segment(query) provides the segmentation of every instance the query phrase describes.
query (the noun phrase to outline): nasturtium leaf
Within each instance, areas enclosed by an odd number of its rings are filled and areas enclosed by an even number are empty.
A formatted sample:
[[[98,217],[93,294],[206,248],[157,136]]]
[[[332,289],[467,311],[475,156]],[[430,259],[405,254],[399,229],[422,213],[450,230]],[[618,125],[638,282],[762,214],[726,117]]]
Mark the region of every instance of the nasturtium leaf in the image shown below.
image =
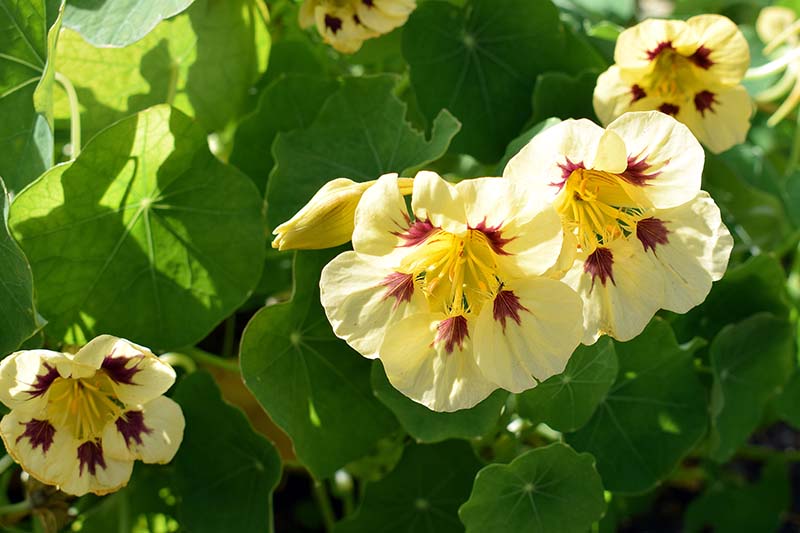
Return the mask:
[[[68,0],[64,16],[64,26],[80,33],[86,41],[97,47],[125,47],[143,38],[162,20],[174,16],[189,7],[195,0]]]
[[[458,508],[469,496],[473,478],[482,465],[467,442],[454,440],[437,444],[425,445],[411,444],[405,450],[402,458],[393,471],[383,479],[366,486],[362,504],[354,515],[338,524],[335,529],[335,533],[371,533],[395,531],[404,531],[426,533],[454,533],[464,531],[458,519]]]
[[[0,358],[19,347],[21,343],[33,335],[43,324],[37,313],[34,301],[32,271],[27,259],[9,233],[7,222],[8,214],[8,195],[2,180],[0,178]]]
[[[208,373],[196,372],[182,379],[173,398],[181,405],[186,421],[184,440],[174,460],[174,487],[179,496],[179,521],[186,530],[199,533],[217,533],[223,531],[234,531],[238,533],[261,533],[272,530],[272,493],[280,479],[281,461],[275,448],[266,438],[255,432],[244,414],[238,409],[224,402],[214,381]]]
[[[763,467],[758,481],[752,485],[738,486],[719,481],[712,483],[706,491],[688,505],[685,516],[684,529],[688,533],[698,533],[708,531],[716,533],[765,532],[778,531],[782,521],[782,515],[790,508],[790,488],[787,463],[779,458],[767,462]]]
[[[258,281],[264,256],[264,235],[260,196],[251,181],[237,170],[219,162],[209,153],[204,130],[182,113],[167,106],[157,106],[114,124],[90,142],[75,161],[54,167],[16,197],[11,210],[10,225],[31,263],[40,311],[48,320],[47,335],[78,345],[101,333],[115,334],[154,348],[176,348],[199,341],[245,300]]]
[[[550,377],[536,387],[518,395],[518,407],[520,415],[534,422],[544,422],[554,429],[564,432],[577,430],[587,422],[605,396],[617,377],[618,365],[614,345],[610,338],[604,337],[592,346],[580,345],[572,355],[565,369],[561,374]]]
[[[561,122],[560,118],[554,117],[550,117],[536,124],[511,141],[507,147],[504,155],[498,164],[495,171],[495,175],[502,176],[505,167],[509,160],[519,152],[533,137],[550,127]]]
[[[393,93],[397,79],[392,74],[359,78],[346,78],[341,88],[328,98],[313,123],[306,129],[277,134],[273,147],[275,163],[267,188],[268,225],[274,227],[290,218],[328,181],[342,176],[357,181],[373,180],[385,173],[403,171],[433,161],[445,153],[451,140],[460,127],[458,122],[448,111],[441,111],[434,122],[430,140],[405,122],[406,107]]]
[[[593,523],[601,518],[606,507],[601,479],[596,470],[593,457],[585,453],[577,453],[569,447],[560,443],[555,443],[548,446],[531,450],[516,458],[509,465],[493,464],[482,469],[476,477],[470,498],[458,511],[468,533],[479,533],[491,531],[510,531],[580,533],[587,531]]]
[[[657,318],[636,339],[623,343],[614,342],[619,364],[617,380],[589,421],[578,431],[566,436],[567,441],[579,451],[587,451],[596,457],[598,470],[607,489],[616,492],[640,492],[651,488],[672,471],[704,434],[707,426],[707,393],[694,372],[691,348],[679,346],[669,325]]]
[[[751,258],[745,263],[728,271],[722,279],[714,284],[710,293],[703,304],[691,310],[687,314],[675,316],[672,323],[679,341],[687,341],[696,335],[710,341],[725,325],[740,321],[758,312],[768,312],[780,317],[787,317],[791,307],[786,287],[786,274],[778,259],[769,255],[760,255]]]
[[[370,388],[370,363],[334,336],[319,302],[318,280],[322,268],[332,257],[330,251],[320,252],[301,252],[296,255],[294,273],[294,292],[291,302],[264,307],[249,321],[242,338],[240,356],[242,372],[245,383],[275,422],[291,437],[298,459],[318,478],[327,478],[344,465],[365,455],[374,449],[378,440],[397,430],[397,422],[391,412],[376,399]]]
[[[565,32],[559,20],[558,11],[549,0],[469,0],[463,8],[444,2],[425,2],[410,17],[403,30],[402,52],[410,68],[411,83],[422,111],[430,121],[443,108],[448,109],[462,122],[462,130],[453,141],[450,151],[468,153],[484,163],[494,163],[501,157],[508,142],[517,135],[531,114],[531,96],[536,76],[542,72],[558,67],[554,50],[561,50],[565,45]]]
[[[437,442],[453,438],[469,439],[484,436],[496,426],[508,395],[507,391],[499,390],[495,391],[487,398],[472,408],[449,413],[434,412],[422,405],[411,400],[398,391],[390,384],[380,363],[374,363],[371,378],[374,393],[396,416],[401,425],[412,437],[421,442]]]
[[[63,30],[55,57],[59,72],[71,80],[77,91],[81,109],[81,124],[86,137],[126,116],[156,104],[167,103],[194,117],[209,131],[221,130],[245,111],[249,90],[266,68],[270,41],[265,22],[256,0],[196,0],[188,10],[169,20],[163,21],[143,39],[125,48],[97,48],[89,44],[74,30]],[[65,96],[57,90],[55,106],[56,119],[69,118],[69,110]]]
[[[274,163],[271,150],[273,142],[279,132],[287,132],[308,127],[317,115],[326,99],[340,86],[335,80],[316,76],[290,74],[279,77],[262,92],[257,109],[238,125],[234,139],[234,147],[229,161],[249,175],[263,192]]]
[[[785,386],[782,393],[777,400],[777,410],[780,417],[791,425],[796,429],[800,430],[800,372],[796,369],[789,381]]]
[[[545,73],[537,78],[533,93],[533,106],[534,112],[532,123],[536,124],[549,117],[557,117],[563,119],[575,118],[573,119],[587,118],[597,122],[593,108],[592,101],[593,93],[598,75],[598,71],[586,71],[574,76],[558,72]]]
[[[712,415],[711,456],[719,462],[727,461],[743,443],[760,422],[767,402],[778,393],[791,375],[793,367],[794,343],[793,329],[787,320],[775,317],[767,313],[759,313],[738,323],[725,326],[714,339],[709,349],[714,379],[711,409]]]
[[[9,189],[15,192],[20,190],[53,164],[52,93],[55,74],[51,55],[54,50],[62,18],[57,17],[59,4],[42,0],[0,0],[0,118],[0,173]],[[54,21],[50,31],[48,24]]]

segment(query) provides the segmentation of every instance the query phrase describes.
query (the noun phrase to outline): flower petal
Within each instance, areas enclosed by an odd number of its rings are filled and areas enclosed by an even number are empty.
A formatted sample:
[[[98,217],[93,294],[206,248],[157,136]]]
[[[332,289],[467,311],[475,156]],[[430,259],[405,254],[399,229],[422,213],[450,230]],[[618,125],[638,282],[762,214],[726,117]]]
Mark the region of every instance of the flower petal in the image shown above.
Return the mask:
[[[707,75],[711,77],[718,83],[732,85],[738,84],[742,79],[750,64],[749,46],[745,38],[735,23],[726,17],[714,14],[705,14],[689,18],[686,23],[693,33],[698,44],[710,51],[708,59],[712,62]]]
[[[637,97],[633,93],[633,86],[637,85],[638,77],[632,77],[628,74],[623,72],[618,66],[614,65],[599,76],[593,94],[593,104],[594,110],[603,125],[607,125],[625,112],[629,110]],[[643,97],[644,93],[638,96]]]
[[[423,221],[429,221],[435,226],[454,234],[460,234],[467,230],[466,222],[467,218],[464,203],[455,186],[447,182],[436,173],[428,171],[422,171],[417,173],[415,177],[411,203],[414,214],[417,219]]]
[[[172,460],[182,441],[185,422],[180,406],[171,399],[161,396],[144,405],[141,409],[126,412],[124,416],[107,425],[102,438],[103,448],[107,456],[122,460],[132,461],[138,459],[148,463],[167,463]]]
[[[362,195],[355,212],[355,225],[352,237],[353,249],[360,254],[382,257],[391,256],[403,242],[397,234],[408,227],[408,214],[405,202],[398,185],[398,175],[393,173],[383,175]],[[387,257],[389,263],[394,262]]]
[[[63,476],[57,483],[60,489],[64,492],[78,496],[91,492],[98,495],[102,495],[114,492],[127,485],[133,470],[133,461],[127,460],[120,460],[109,456],[105,451],[100,441],[94,442],[89,441],[81,443],[73,439],[73,445],[71,449],[76,458],[69,463],[69,469],[65,469]]]
[[[71,366],[71,362],[65,354],[47,350],[26,350],[13,353],[5,358],[0,363],[0,401],[12,410],[18,410],[30,413],[35,413],[43,410],[47,400],[46,393],[55,378],[69,376]]]
[[[425,314],[410,315],[389,328],[380,351],[380,356],[388,378],[394,387],[413,400],[435,411],[449,412],[472,407],[488,396],[497,386],[486,379],[476,365],[473,355],[472,339],[465,337],[460,347],[455,346],[452,352],[448,353],[444,342],[435,341],[439,325],[446,317],[441,314]]]
[[[618,174],[622,173],[627,169],[628,161],[625,143],[620,136],[616,134],[613,130],[607,129],[601,137],[598,144],[597,151],[592,164],[592,169]]]
[[[144,404],[165,393],[174,382],[176,375],[171,366],[163,362],[146,348],[134,344],[124,339],[116,339],[107,352],[101,363],[101,368],[110,378],[118,399],[123,403],[131,406]],[[108,348],[109,344],[105,344],[103,348]]]
[[[485,305],[477,321],[475,331],[475,358],[478,366],[485,377],[507,390],[517,393],[534,387],[537,383],[563,371],[571,354],[580,342],[583,335],[581,300],[573,290],[561,282],[542,278],[533,278],[515,282],[506,286],[517,300],[517,311],[507,314],[499,312],[498,305]]]
[[[47,419],[22,412],[15,408],[0,421],[0,433],[7,452],[24,470],[43,483],[51,485],[58,485],[64,479],[66,474],[77,461],[75,442],[69,430],[55,428]]]
[[[645,185],[637,188],[643,194],[658,208],[668,208],[683,204],[696,196],[700,189],[704,157],[703,149],[686,126],[667,115],[656,111],[626,113],[611,123],[608,128],[616,133],[624,140],[630,162],[645,167],[640,171],[653,177],[646,180]]]
[[[652,67],[653,62],[650,56],[663,43],[670,43],[672,47],[682,53],[691,54],[697,46],[693,35],[684,21],[672,20],[648,19],[622,32],[618,37],[614,54],[614,62],[623,69],[636,69],[644,71]]]
[[[322,271],[320,282],[320,296],[323,307],[335,333],[366,358],[374,358],[378,356],[378,352],[389,324],[400,320],[411,313],[427,310],[427,304],[421,291],[416,289],[411,281],[413,292],[393,295],[386,281],[395,271],[380,266],[355,252],[345,252],[333,259]]]
[[[708,103],[709,107],[702,111],[695,105],[682,106],[677,118],[688,126],[698,139],[714,153],[719,153],[745,141],[750,125],[750,118],[754,111],[754,105],[744,86],[738,85],[718,92],[704,91],[713,101]]]

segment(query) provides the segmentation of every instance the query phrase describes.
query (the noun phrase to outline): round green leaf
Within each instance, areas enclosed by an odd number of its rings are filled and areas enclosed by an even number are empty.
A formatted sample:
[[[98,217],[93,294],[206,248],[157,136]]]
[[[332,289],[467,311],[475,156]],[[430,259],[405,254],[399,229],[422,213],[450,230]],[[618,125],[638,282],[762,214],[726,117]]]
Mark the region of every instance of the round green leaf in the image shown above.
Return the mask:
[[[334,336],[319,302],[318,280],[322,267],[332,258],[331,251],[300,253],[296,255],[294,273],[294,294],[290,302],[264,307],[251,319],[242,337],[240,357],[243,378],[247,386],[275,422],[291,437],[298,459],[319,479],[328,477],[344,465],[373,451],[378,440],[397,430],[397,422],[391,412],[378,401],[372,393],[369,381],[370,363]]]
[[[160,105],[119,122],[96,137],[75,161],[52,168],[16,198],[11,210],[10,225],[32,265],[40,311],[49,321],[46,333],[69,343],[80,344],[103,332],[118,335],[155,348],[177,348],[200,340],[245,300],[259,279],[264,255],[264,235],[260,196],[251,181],[240,172],[219,162],[209,152],[203,130],[179,111]]]
[[[712,392],[712,426],[711,447],[712,457],[721,462],[729,460],[760,422],[767,402],[778,393],[791,375],[793,369],[794,341],[793,329],[788,321],[765,313],[760,313],[738,323],[727,326],[720,331],[710,346],[710,352],[714,381]]]
[[[777,401],[778,412],[782,419],[788,422],[796,429],[800,429],[800,371],[795,370],[789,382],[787,383]]]
[[[474,407],[450,413],[435,412],[420,404],[411,400],[394,388],[388,380],[380,363],[373,364],[371,380],[374,393],[395,415],[401,424],[411,436],[421,442],[437,442],[453,438],[469,439],[484,436],[496,426],[508,395],[506,391],[498,390]]]
[[[480,533],[492,531],[582,533],[588,530],[593,523],[601,518],[606,507],[601,479],[595,469],[593,456],[585,453],[579,454],[569,447],[559,443],[554,443],[546,447],[534,449],[519,456],[508,465],[492,464],[481,470],[476,477],[470,498],[460,509],[459,513],[468,533]]]
[[[64,26],[77,31],[92,45],[98,47],[125,47],[141,39],[155,27],[161,20],[174,16],[189,7],[194,0],[70,0],[66,7],[64,18]]]
[[[449,441],[432,445],[420,445],[412,444],[406,448],[402,458],[393,471],[382,480],[366,486],[363,502],[355,514],[337,525],[335,533],[373,533],[395,531],[438,533],[463,532],[457,513],[459,505],[467,500],[473,478],[481,466],[469,444],[462,441]]]
[[[563,373],[549,378],[534,388],[524,392],[518,396],[518,407],[520,415],[534,422],[544,422],[554,429],[564,432],[577,430],[588,421],[616,379],[618,366],[614,345],[610,338],[605,337],[590,346],[580,345],[572,355]]]
[[[616,381],[587,424],[576,432],[566,436],[568,442],[578,450],[592,453],[597,458],[597,468],[602,476],[607,489],[616,492],[640,492],[653,487],[674,469],[684,455],[688,453],[704,434],[707,426],[707,407],[706,392],[695,374],[692,359],[693,347],[679,346],[669,325],[657,318],[636,339],[623,343],[615,343],[619,366]]]

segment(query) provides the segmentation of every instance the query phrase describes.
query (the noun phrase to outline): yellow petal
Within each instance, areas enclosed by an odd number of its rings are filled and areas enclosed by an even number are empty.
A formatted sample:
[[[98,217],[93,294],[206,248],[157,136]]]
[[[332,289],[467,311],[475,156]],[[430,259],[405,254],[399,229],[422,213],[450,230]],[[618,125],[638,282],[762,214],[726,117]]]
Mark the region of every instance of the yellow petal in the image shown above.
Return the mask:
[[[66,355],[61,353],[47,350],[26,350],[13,353],[5,358],[0,363],[0,401],[11,409],[32,413],[42,412],[47,401],[46,393],[51,383],[59,376],[68,376],[71,368],[71,363]]]
[[[124,339],[117,339],[108,351],[104,351],[105,356],[101,368],[111,379],[113,387],[119,401],[127,405],[140,405],[148,402],[165,393],[174,382],[176,377],[174,369],[169,365],[162,361],[146,348],[136,345]]]
[[[688,106],[678,115],[678,119],[687,124],[698,139],[713,153],[719,153],[745,141],[750,125],[750,118],[754,111],[754,106],[744,86],[739,85],[729,89],[713,93],[713,102],[710,107],[701,113],[695,105]]]
[[[403,231],[407,228],[409,219],[406,205],[398,183],[398,174],[387,174],[380,177],[364,194],[355,211],[355,225],[352,235],[353,249],[360,254],[373,256],[378,258],[385,257],[387,262],[391,264],[396,263],[390,256],[396,252],[402,240],[396,233]]]
[[[622,32],[617,39],[614,57],[615,62],[621,69],[633,69],[645,72],[651,68],[653,63],[648,53],[657,49],[661,43],[671,43],[673,47],[680,52],[692,53],[697,44],[685,21],[649,19]]]
[[[593,104],[594,110],[603,125],[607,125],[612,121],[630,109],[634,101],[633,87],[639,81],[638,77],[626,74],[623,78],[623,72],[618,66],[613,65],[598,77],[593,96]]]
[[[706,14],[689,18],[686,23],[693,33],[698,44],[711,51],[708,57],[712,63],[707,72],[710,79],[725,85],[735,85],[741,81],[750,64],[750,56],[748,43],[736,24],[726,17],[713,14]]]
[[[437,227],[454,234],[460,234],[467,230],[466,222],[467,218],[463,201],[459,196],[456,187],[443,179],[436,172],[422,171],[415,176],[411,205],[416,218],[423,221],[427,220]]]
[[[182,441],[185,422],[180,406],[171,399],[161,396],[137,409],[126,412],[126,416],[107,425],[102,438],[104,452],[107,456],[122,460],[132,461],[138,459],[148,463],[167,463],[172,460]]]

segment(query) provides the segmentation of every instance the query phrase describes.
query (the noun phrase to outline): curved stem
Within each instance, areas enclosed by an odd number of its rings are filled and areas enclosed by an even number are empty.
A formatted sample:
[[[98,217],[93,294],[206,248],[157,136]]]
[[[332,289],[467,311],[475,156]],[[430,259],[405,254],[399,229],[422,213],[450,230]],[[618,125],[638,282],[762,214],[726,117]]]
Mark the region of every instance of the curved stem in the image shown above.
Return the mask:
[[[187,373],[191,373],[196,370],[197,366],[194,360],[190,357],[181,353],[171,352],[162,354],[159,358],[160,360],[172,366],[177,366],[183,368]]]
[[[800,48],[796,48],[763,65],[762,65],[748,69],[745,75],[745,79],[748,80],[758,79],[766,77],[783,69],[800,56]]]
[[[314,496],[322,516],[326,532],[331,533],[334,529],[335,519],[328,494],[323,482],[311,481],[313,482]]]
[[[181,353],[185,354],[197,363],[212,365],[226,370],[238,373],[240,370],[238,363],[232,360],[212,354],[196,347],[187,347],[181,350]]]
[[[55,80],[61,84],[67,95],[70,111],[70,143],[72,148],[71,159],[75,159],[79,154],[81,150],[81,134],[80,111],[78,97],[73,85],[68,78],[59,72],[55,72]]]
[[[15,514],[17,514],[30,511],[32,508],[31,502],[27,499],[20,502],[6,505],[0,507],[0,516]]]
[[[15,464],[14,459],[10,455],[6,454],[0,460],[0,474],[4,473],[7,469]]]

